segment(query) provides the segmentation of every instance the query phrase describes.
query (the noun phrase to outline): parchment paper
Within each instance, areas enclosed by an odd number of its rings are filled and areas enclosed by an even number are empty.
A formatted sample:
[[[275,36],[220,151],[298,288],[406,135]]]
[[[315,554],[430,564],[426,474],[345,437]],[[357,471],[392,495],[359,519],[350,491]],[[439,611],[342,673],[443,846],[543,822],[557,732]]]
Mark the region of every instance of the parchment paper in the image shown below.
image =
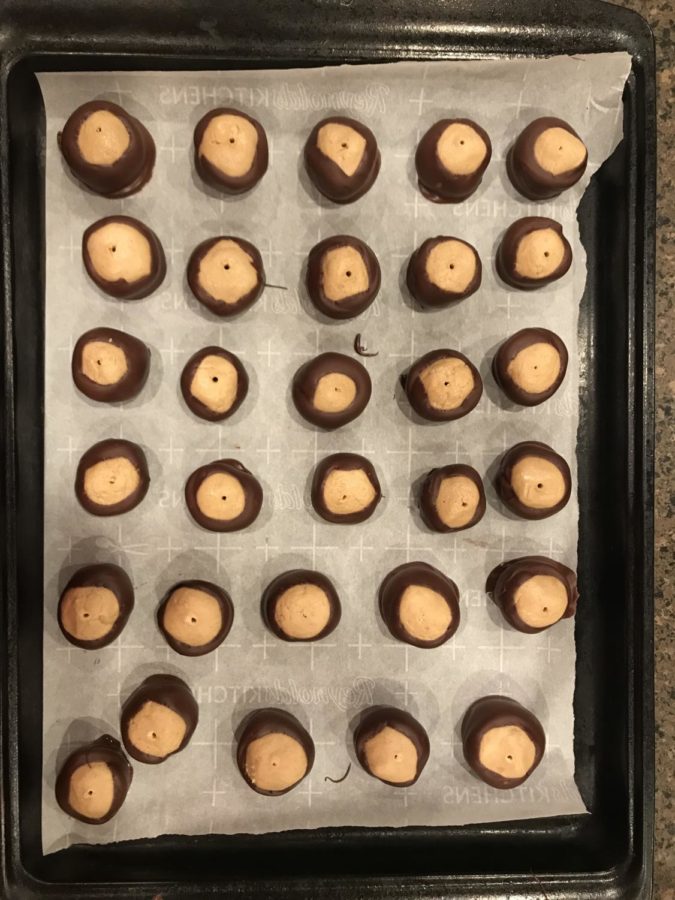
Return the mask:
[[[99,843],[163,834],[260,832],[337,825],[459,824],[584,812],[573,777],[574,621],[567,620],[536,636],[509,629],[484,594],[485,575],[504,558],[542,552],[575,568],[578,514],[576,492],[564,512],[541,522],[518,521],[499,508],[489,479],[502,450],[523,439],[546,440],[570,461],[574,477],[580,379],[577,348],[578,307],[586,277],[586,258],[577,233],[576,208],[589,179],[621,138],[621,94],[631,61],[626,53],[541,60],[411,63],[282,71],[41,74],[46,110],[46,215],[45,564],[43,847],[49,853],[75,842]],[[174,671],[191,684],[200,705],[200,723],[188,748],[158,767],[134,763],[134,782],[121,812],[105,826],[82,826],[58,810],[53,794],[56,769],[73,747],[105,731],[119,735],[119,704],[148,673]],[[88,194],[69,176],[57,149],[56,134],[76,105],[93,98],[113,99],[145,121],[159,150],[153,179],[137,196],[118,202]],[[542,720],[549,742],[543,762],[524,787],[498,792],[479,782],[463,764],[457,726],[465,709],[476,697],[501,691],[525,703]],[[454,579],[461,590],[461,626],[451,642],[430,652],[391,640],[376,611],[376,588],[390,568],[415,558],[432,563]],[[85,275],[80,250],[82,232],[94,219],[117,212],[137,216],[157,232],[167,253],[168,275],[160,290],[145,300],[123,303],[104,296]],[[280,799],[258,796],[245,785],[233,762],[233,730],[248,710],[268,704],[291,709],[310,729],[318,749],[312,775]],[[205,189],[193,172],[191,143],[194,124],[212,106],[232,104],[251,112],[262,121],[270,142],[270,169],[258,187],[242,199],[224,199]],[[316,120],[338,111],[357,116],[374,130],[382,152],[382,170],[373,188],[359,202],[340,208],[323,201],[309,185],[300,160],[305,137]],[[353,233],[370,243],[382,265],[382,288],[376,303],[362,317],[342,323],[319,322],[309,309],[302,286],[304,258],[315,242],[334,233]],[[363,416],[335,433],[320,433],[301,421],[288,399],[292,374],[303,361],[328,348],[350,353],[356,332],[378,356],[364,361],[373,379],[373,397]],[[99,652],[80,651],[64,642],[54,618],[59,592],[76,567],[97,561],[116,561],[128,570],[136,589],[136,608],[120,640]],[[552,203],[530,204],[515,194],[506,177],[503,156],[524,124],[542,114],[558,115],[572,123],[588,144],[590,163],[582,182]],[[417,140],[433,122],[444,115],[468,115],[487,128],[494,154],[479,191],[462,205],[436,205],[423,199],[415,184],[413,158]],[[228,233],[247,237],[262,250],[269,286],[255,307],[234,321],[221,321],[202,310],[187,290],[184,273],[189,253],[203,238]],[[419,782],[409,790],[388,787],[366,775],[354,761],[349,724],[360,709],[381,701],[407,707],[430,732],[431,758]],[[129,331],[152,347],[152,373],[140,397],[122,406],[97,405],[78,394],[69,376],[72,344],[85,329],[106,325]],[[265,631],[259,615],[260,592],[275,574],[295,566],[315,567],[335,579],[344,613],[338,630],[318,644],[286,644]],[[413,424],[398,386],[399,375],[416,356],[443,345],[462,350],[482,370],[485,395],[469,417],[441,426]],[[563,386],[551,401],[530,410],[503,407],[488,370],[497,343],[525,325],[556,330],[570,349],[570,367]],[[89,516],[77,503],[72,486],[79,456],[90,444],[115,435],[139,442],[147,452],[152,481],[146,500],[129,514],[108,519]],[[232,633],[218,651],[203,658],[185,659],[167,648],[154,623],[155,608],[168,587],[181,578],[211,579],[229,590],[236,608]],[[253,527],[231,536],[204,532],[189,517],[182,498],[185,479],[197,466],[222,457],[236,457],[258,475],[266,491],[263,512]],[[499,236],[514,219],[532,213],[561,220],[574,252],[573,270],[558,283],[533,293],[508,291],[494,275],[493,256]],[[403,276],[408,256],[421,241],[439,233],[465,238],[478,248],[485,270],[479,293],[450,309],[427,313],[412,311]],[[373,459],[386,495],[373,519],[352,528],[330,525],[315,517],[308,500],[308,483],[315,460],[337,450],[357,451]],[[485,476],[489,508],[481,524],[456,536],[432,534],[419,522],[410,488],[434,464],[470,462]],[[184,407],[177,382],[189,354],[214,342],[239,354],[252,378],[249,397],[234,417],[221,425],[199,421]],[[339,785],[325,780],[342,776],[351,761],[351,774]]]

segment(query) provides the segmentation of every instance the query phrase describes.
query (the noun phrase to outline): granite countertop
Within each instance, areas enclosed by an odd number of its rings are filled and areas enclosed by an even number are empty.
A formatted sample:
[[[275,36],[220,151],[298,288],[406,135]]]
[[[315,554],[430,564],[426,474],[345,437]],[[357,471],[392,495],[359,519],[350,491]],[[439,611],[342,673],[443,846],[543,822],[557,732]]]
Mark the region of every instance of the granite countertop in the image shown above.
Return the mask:
[[[675,0],[619,0],[620,4],[639,12],[649,23],[655,35],[657,56],[657,118],[658,134],[656,332],[656,482],[655,595],[656,721],[656,810],[655,897],[661,900],[675,900],[675,710],[675,608],[673,583],[675,578],[675,493],[673,487],[673,476],[675,472],[675,423],[673,416],[675,395]]]
[[[655,541],[655,688],[656,710],[656,812],[654,896],[657,900],[675,900],[675,494],[675,144],[675,0],[611,0],[616,4],[632,9],[646,19],[654,32],[657,56],[657,116],[658,138],[656,313],[656,480]]]

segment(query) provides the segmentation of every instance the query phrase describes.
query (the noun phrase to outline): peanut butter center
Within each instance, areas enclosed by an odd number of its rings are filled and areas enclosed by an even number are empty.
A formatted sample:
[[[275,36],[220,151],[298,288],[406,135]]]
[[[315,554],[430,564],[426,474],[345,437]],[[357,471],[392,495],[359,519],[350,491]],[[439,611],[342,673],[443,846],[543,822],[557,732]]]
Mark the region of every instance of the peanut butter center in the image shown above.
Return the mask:
[[[259,283],[259,274],[252,258],[237,242],[224,238],[211,247],[200,261],[198,273],[198,279],[201,286],[215,300],[228,304],[234,304],[255,289]]]
[[[445,357],[435,361],[421,371],[420,378],[430,406],[436,409],[444,411],[454,410],[461,406],[472,391],[475,385],[473,373],[463,360],[455,357]]]
[[[302,779],[306,773],[308,765],[307,755],[301,744],[287,734],[272,732],[251,742],[246,749],[245,762],[245,770],[251,782],[258,788],[264,791],[285,791]]]
[[[97,761],[84,764],[75,769],[70,778],[68,797],[68,803],[75,812],[90,819],[100,819],[107,815],[113,805],[115,792],[113,776],[109,766],[105,762]]]
[[[110,506],[121,502],[136,492],[141,482],[140,475],[134,464],[127,457],[116,457],[97,462],[86,470],[84,476],[84,493],[93,503],[103,506]]]
[[[552,344],[545,342],[537,342],[522,349],[510,362],[507,367],[507,374],[511,379],[521,390],[534,394],[545,392],[555,383],[559,376],[561,368],[561,361],[559,352]]]
[[[245,491],[239,479],[229,473],[221,472],[216,472],[207,476],[201,483],[196,493],[196,502],[198,507],[204,515],[210,518],[227,521],[235,519],[244,512],[246,496]]]
[[[152,701],[147,701],[131,719],[128,726],[128,738],[135,748],[147,755],[162,758],[178,750],[185,736],[187,728],[184,719],[177,713],[165,705]]]
[[[80,128],[77,138],[78,149],[85,162],[91,165],[110,166],[116,163],[128,148],[130,143],[130,136],[125,124],[118,116],[107,110],[97,110],[85,119]]]
[[[104,637],[109,633],[120,615],[120,609],[117,597],[110,589],[99,586],[84,586],[69,589],[64,596],[60,606],[60,619],[63,627],[74,639],[82,641],[94,641]]]
[[[82,373],[90,380],[98,385],[105,386],[116,384],[125,376],[128,370],[127,356],[121,348],[110,342],[104,341],[92,341],[85,344],[82,350],[81,363]]]
[[[152,271],[152,255],[150,243],[145,235],[135,227],[123,222],[108,222],[92,232],[87,239],[87,251],[90,262],[98,276],[105,281],[113,283],[121,280],[129,283],[133,283],[150,275]]]
[[[323,485],[323,500],[328,511],[334,515],[347,515],[360,512],[369,507],[376,497],[376,490],[363,469],[334,469],[327,476]]]
[[[171,594],[164,609],[163,624],[167,632],[176,640],[193,647],[199,647],[210,643],[219,633],[223,624],[221,608],[216,598],[208,592],[191,587],[180,587]]]
[[[587,151],[583,142],[564,128],[554,127],[545,130],[536,139],[534,145],[534,152],[535,160],[542,169],[555,176],[571,171],[583,164],[587,156]]]
[[[525,456],[514,465],[511,474],[511,485],[519,501],[524,505],[533,509],[546,509],[557,505],[563,498],[566,492],[566,482],[558,466],[543,457]]]
[[[339,302],[369,289],[369,277],[365,262],[360,252],[353,246],[346,245],[328,250],[323,256],[321,264],[321,279],[323,291],[328,301]]]
[[[454,123],[447,126],[442,133],[437,144],[437,155],[444,168],[453,175],[463,176],[473,174],[483,162],[487,154],[487,147],[482,137],[469,125],[462,123]]]
[[[528,773],[534,763],[536,756],[535,745],[523,729],[515,725],[508,725],[489,729],[483,736],[480,742],[478,755],[481,763],[485,768],[505,778],[512,779],[522,778]]]
[[[474,251],[463,242],[453,239],[449,239],[434,245],[427,256],[425,269],[429,281],[440,289],[451,293],[460,294],[466,290],[475,278],[477,265]]]
[[[527,625],[534,628],[542,628],[550,626],[561,619],[568,607],[568,597],[566,588],[563,582],[554,576],[536,575],[528,579],[516,589],[514,596],[515,607],[519,618]]]
[[[416,777],[417,772],[418,756],[416,748],[412,740],[401,732],[387,725],[364,743],[364,751],[368,769],[374,776],[386,781],[399,784],[411,781]]]
[[[238,382],[238,372],[230,360],[219,355],[212,354],[203,358],[197,366],[190,384],[190,394],[210,410],[220,414],[227,412],[232,406],[237,398]]]
[[[441,482],[435,504],[438,515],[442,522],[449,528],[460,528],[467,525],[473,519],[480,501],[480,494],[478,488],[472,479],[465,476],[460,475],[443,478]]]
[[[325,591],[313,583],[295,584],[283,592],[276,602],[274,610],[274,618],[279,628],[288,636],[297,639],[305,640],[310,639],[321,633],[328,623],[331,612],[331,606]]]
[[[258,142],[258,135],[254,125],[244,117],[231,114],[225,114],[212,117],[204,132],[199,148],[199,154],[215,167],[231,178],[241,177],[249,172],[255,160]]]
[[[353,176],[362,161],[366,148],[366,140],[361,134],[350,126],[338,123],[329,123],[324,125],[319,129],[317,137],[317,146],[320,152],[331,160],[349,177]]]
[[[317,410],[327,413],[339,413],[349,408],[354,401],[357,392],[354,380],[348,376],[341,373],[336,372],[324,375],[318,380],[313,399],[313,405]]]
[[[558,232],[551,228],[541,228],[526,234],[519,242],[516,250],[515,271],[520,276],[533,279],[544,279],[549,277],[557,271],[564,259],[565,249],[563,242]]]
[[[441,594],[425,586],[419,585],[409,585],[401,596],[398,613],[401,624],[407,633],[417,640],[422,641],[433,641],[439,639],[446,633],[452,622],[452,615],[449,605]]]

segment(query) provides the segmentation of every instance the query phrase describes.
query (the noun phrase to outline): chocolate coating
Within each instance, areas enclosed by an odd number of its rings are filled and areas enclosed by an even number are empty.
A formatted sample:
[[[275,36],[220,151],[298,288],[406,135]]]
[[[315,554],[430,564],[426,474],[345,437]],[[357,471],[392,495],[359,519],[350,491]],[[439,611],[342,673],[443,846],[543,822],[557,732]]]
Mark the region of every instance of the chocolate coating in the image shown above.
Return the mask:
[[[473,467],[462,464],[453,464],[433,469],[425,477],[420,493],[419,506],[421,516],[426,525],[432,530],[445,533],[454,532],[467,529],[475,525],[483,518],[486,508],[486,500],[482,480],[479,474]],[[479,499],[474,515],[468,523],[459,527],[450,527],[443,522],[438,513],[436,503],[441,485],[444,479],[453,477],[466,477],[474,483],[478,491]]]
[[[569,243],[563,233],[562,225],[554,220],[546,217],[524,217],[513,223],[504,233],[497,252],[496,261],[497,271],[502,281],[512,287],[524,290],[531,290],[549,284],[565,275],[572,263],[572,251]],[[563,257],[555,271],[546,277],[534,278],[523,275],[516,271],[516,258],[520,242],[533,232],[545,229],[551,229],[559,235],[563,244]]]
[[[546,518],[560,511],[568,503],[571,493],[571,473],[567,462],[549,446],[541,442],[533,441],[525,441],[515,445],[505,452],[501,458],[495,486],[502,502],[513,512],[523,518],[535,520]],[[555,466],[560,472],[565,483],[565,492],[560,501],[553,506],[541,508],[536,508],[523,504],[514,492],[511,480],[513,468],[523,457],[536,457],[541,458]]]
[[[521,632],[530,634],[542,632],[556,623],[542,627],[534,627],[526,622],[520,617],[515,600],[515,595],[518,588],[531,578],[537,576],[545,576],[554,577],[563,584],[568,597],[567,607],[560,618],[569,618],[575,615],[578,598],[577,580],[575,572],[557,561],[541,556],[526,556],[503,562],[491,571],[486,582],[486,591],[499,608],[507,622]]]
[[[69,580],[60,596],[57,614],[58,624],[65,638],[74,645],[83,649],[96,650],[113,642],[122,632],[134,607],[134,591],[130,578],[122,568],[113,564],[100,563],[84,566],[77,570]],[[115,595],[119,606],[119,614],[106,634],[96,640],[81,640],[66,630],[62,616],[65,597],[74,588],[98,587],[107,589]]]
[[[239,770],[246,783],[255,791],[266,796],[279,796],[286,793],[296,787],[312,769],[315,757],[315,747],[311,736],[295,716],[283,710],[275,708],[263,708],[250,713],[243,721],[237,730],[237,748],[236,757]],[[246,754],[250,743],[272,733],[285,734],[299,743],[305,752],[307,759],[307,768],[302,778],[284,790],[273,791],[262,789],[252,782],[246,770]]]
[[[443,119],[435,123],[424,135],[418,145],[415,156],[415,163],[420,191],[428,199],[438,203],[458,203],[468,198],[478,187],[491,158],[492,149],[490,138],[481,126],[469,119]],[[446,128],[454,124],[465,125],[477,133],[485,145],[486,153],[482,161],[474,171],[466,174],[457,174],[448,170],[441,160],[438,153],[438,143]]]
[[[84,453],[78,464],[75,482],[75,492],[78,500],[84,509],[91,514],[101,516],[111,516],[128,512],[140,503],[146,495],[150,483],[150,479],[146,457],[141,447],[130,441],[119,439],[106,439],[95,444]],[[88,469],[100,462],[118,457],[126,459],[134,466],[139,476],[139,484],[135,490],[119,502],[107,505],[95,503],[85,492],[85,475]]]
[[[379,290],[381,281],[381,270],[376,256],[366,243],[355,237],[347,235],[338,235],[323,240],[314,246],[308,256],[306,279],[306,285],[309,297],[316,308],[325,315],[334,319],[346,319],[355,317],[367,309],[373,302]],[[325,255],[330,251],[343,247],[350,247],[355,249],[363,260],[368,278],[368,288],[338,301],[327,298],[324,287],[323,264]]]
[[[440,308],[469,297],[479,289],[482,279],[482,265],[479,255],[473,246],[467,242],[451,236],[441,235],[426,240],[411,254],[406,273],[406,283],[411,296],[423,307]],[[435,247],[449,240],[456,241],[462,244],[471,250],[475,257],[475,272],[473,278],[464,290],[457,292],[446,290],[436,284],[430,279],[427,268],[430,254]]]
[[[424,419],[437,422],[450,421],[461,418],[473,410],[478,403],[483,393],[483,384],[479,372],[469,359],[460,352],[448,349],[438,349],[430,352],[419,358],[413,365],[403,379],[406,395],[413,409]],[[473,387],[459,406],[448,409],[443,409],[432,405],[421,376],[424,371],[435,362],[447,358],[460,360],[468,367],[473,378]]]
[[[99,288],[107,294],[117,299],[130,300],[142,299],[150,294],[160,286],[166,276],[166,261],[162,245],[157,236],[152,230],[139,220],[128,216],[115,215],[103,218],[93,223],[85,230],[82,240],[82,253],[84,265],[89,276]],[[131,281],[122,278],[112,281],[105,279],[96,269],[89,252],[88,243],[89,239],[96,231],[110,224],[126,225],[136,230],[149,242],[151,261],[151,271],[144,277]]]
[[[230,597],[227,592],[218,586],[210,582],[199,580],[186,580],[174,584],[166,593],[157,610],[157,621],[158,627],[165,640],[174,651],[184,656],[196,657],[208,654],[218,647],[226,638],[231,628],[234,616],[234,608]],[[217,634],[207,643],[199,645],[189,644],[174,637],[167,629],[165,625],[165,614],[168,602],[174,593],[181,588],[187,588],[207,593],[217,601],[222,618],[222,625]]]
[[[262,126],[256,119],[240,110],[222,107],[211,110],[198,122],[194,132],[194,158],[196,170],[202,180],[212,187],[225,193],[233,195],[244,193],[254,187],[267,171],[268,165],[268,144],[265,131]],[[229,175],[199,152],[206,129],[213,119],[220,116],[235,116],[244,119],[254,127],[257,137],[257,146],[250,169],[244,174],[237,176]]]
[[[555,197],[578,182],[586,169],[588,157],[587,153],[581,164],[559,174],[555,174],[543,168],[536,159],[534,148],[537,140],[546,130],[559,127],[581,141],[579,136],[569,124],[559,118],[551,117],[542,117],[531,122],[520,134],[508,152],[506,162],[508,175],[514,187],[527,198],[534,201],[549,199]]]
[[[292,387],[292,396],[298,412],[310,423],[326,429],[334,429],[346,424],[356,418],[363,412],[371,397],[372,385],[370,377],[364,366],[356,360],[343,354],[332,352],[326,352],[309,361],[299,368],[294,377]],[[321,410],[315,406],[315,393],[321,379],[332,374],[342,374],[354,382],[356,393],[348,407],[340,411]]]
[[[222,421],[232,416],[241,405],[248,393],[249,383],[248,375],[242,363],[236,355],[222,348],[215,346],[209,346],[198,351],[192,355],[185,365],[182,372],[180,382],[181,391],[185,402],[189,409],[197,416],[208,421]],[[237,386],[235,398],[229,409],[224,412],[218,412],[210,408],[191,392],[192,382],[196,372],[203,360],[209,356],[218,356],[228,361],[235,368],[237,375]],[[213,376],[216,381],[217,376]]]
[[[460,622],[459,592],[455,583],[436,568],[428,564],[418,561],[400,565],[386,575],[380,586],[379,593],[379,608],[383,620],[394,638],[420,648],[433,648],[444,644],[455,634]],[[421,640],[410,633],[405,627],[399,614],[402,597],[406,589],[415,586],[425,587],[441,595],[447,603],[452,618],[446,632],[434,640]]]
[[[366,743],[386,727],[390,727],[406,736],[414,745],[417,755],[416,773],[412,779],[404,782],[394,782],[379,778],[385,783],[397,787],[407,787],[415,783],[421,774],[428,760],[430,749],[428,734],[422,725],[409,712],[390,706],[375,706],[367,709],[362,712],[354,732],[354,746],[357,758],[364,770],[374,777],[378,777],[369,768],[365,750]]]
[[[128,754],[138,761],[149,764],[158,764],[186,747],[198,723],[199,713],[198,705],[188,685],[178,677],[167,674],[157,674],[147,677],[123,704],[121,715],[121,730],[123,742]],[[128,731],[131,720],[148,701],[167,707],[182,718],[186,726],[185,733],[177,749],[165,756],[154,756],[141,751],[129,740]]]
[[[197,523],[210,531],[223,532],[231,532],[244,529],[254,522],[262,508],[263,494],[261,485],[251,472],[238,461],[233,459],[223,459],[201,466],[190,475],[185,485],[185,496],[189,512]],[[201,484],[208,476],[222,472],[238,480],[244,492],[244,508],[237,517],[227,520],[214,518],[204,514],[197,505],[197,493]]]
[[[139,191],[151,177],[156,154],[154,141],[143,124],[116,104],[106,101],[90,101],[80,106],[71,114],[57,138],[62,154],[74,177],[95,193],[110,197],[124,197]],[[122,122],[128,134],[129,143],[123,154],[111,165],[100,165],[87,162],[82,155],[78,142],[80,131],[86,120],[94,113],[100,111],[111,113]]]
[[[546,739],[542,726],[533,713],[514,700],[504,696],[490,695],[475,701],[467,710],[462,720],[461,731],[464,756],[467,763],[480,779],[493,787],[500,789],[508,789],[516,787],[524,782],[539,764],[545,751]],[[535,757],[533,764],[522,778],[508,778],[484,766],[479,757],[479,750],[482,737],[492,728],[506,727],[512,725],[517,726],[525,732],[534,745]]]
[[[295,569],[283,573],[273,579],[263,592],[261,603],[261,613],[264,622],[271,632],[283,640],[291,642],[300,641],[304,642],[320,640],[334,631],[340,621],[341,615],[341,606],[338,594],[331,580],[322,573],[304,569]],[[294,586],[303,584],[316,585],[327,597],[330,608],[329,618],[324,628],[316,636],[309,638],[300,638],[289,635],[282,629],[275,617],[275,610],[278,602],[283,593]]]
[[[311,491],[312,504],[317,514],[327,521],[336,524],[356,524],[364,521],[372,515],[381,499],[381,487],[375,470],[371,462],[361,455],[350,453],[336,453],[326,457],[317,464],[313,477]],[[327,479],[332,472],[342,470],[348,471],[359,470],[363,471],[374,490],[374,497],[368,506],[361,510],[344,514],[337,514],[329,510],[326,506],[324,496],[324,486]]]
[[[501,344],[492,360],[492,372],[496,382],[510,400],[524,406],[535,406],[550,398],[558,389],[565,376],[568,362],[568,353],[565,344],[555,333],[543,328],[526,328],[516,333]],[[507,368],[520,352],[537,343],[546,343],[554,347],[558,354],[560,362],[560,369],[557,376],[546,390],[534,393],[526,391],[522,386],[516,383]]]
[[[353,344],[354,351],[360,356],[367,358],[370,357],[375,357],[379,355],[379,351],[368,351],[367,347],[363,341],[360,333],[357,333],[354,339]]]
[[[307,173],[315,186],[324,196],[336,203],[350,203],[360,198],[371,188],[380,170],[381,160],[376,138],[370,129],[355,119],[341,116],[334,116],[322,120],[314,126],[305,144],[304,155]],[[343,125],[354,129],[365,141],[365,148],[358,166],[352,175],[348,175],[331,159],[318,148],[318,137],[321,127],[330,124]]]
[[[214,314],[224,317],[233,316],[243,311],[255,303],[262,293],[265,283],[265,274],[262,258],[257,248],[247,240],[232,236],[220,236],[203,241],[193,251],[188,262],[187,275],[188,284],[195,298]],[[218,300],[202,285],[199,274],[200,266],[207,253],[220,241],[234,241],[250,258],[257,274],[257,282],[254,287],[244,294],[235,302],[226,302]]]
[[[62,810],[72,817],[87,824],[103,824],[113,818],[124,802],[133,778],[133,770],[121,748],[120,742],[107,733],[97,739],[77,749],[69,755],[60,770],[56,780],[55,791],[56,800]],[[94,763],[104,763],[110,770],[113,781],[113,802],[107,813],[99,818],[90,818],[75,810],[70,804],[69,797],[72,775],[82,766],[90,765]]]
[[[111,403],[126,401],[138,395],[145,384],[149,373],[150,359],[150,350],[140,339],[121,331],[105,327],[100,327],[88,331],[81,335],[74,347],[71,364],[72,377],[77,388],[86,396],[94,401]],[[83,363],[83,353],[87,344],[100,343],[110,344],[123,352],[126,363],[126,371],[118,381],[110,384],[100,384],[88,377],[85,373]]]

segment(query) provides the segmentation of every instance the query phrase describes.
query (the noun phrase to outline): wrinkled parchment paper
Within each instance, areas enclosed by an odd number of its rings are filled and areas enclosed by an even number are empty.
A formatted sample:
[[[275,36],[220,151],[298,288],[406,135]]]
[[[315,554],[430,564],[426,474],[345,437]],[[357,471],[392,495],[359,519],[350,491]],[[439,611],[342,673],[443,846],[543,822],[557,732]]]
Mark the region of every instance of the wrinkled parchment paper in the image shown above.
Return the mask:
[[[46,214],[45,569],[43,847],[49,853],[75,842],[106,842],[171,833],[238,833],[343,825],[450,825],[584,812],[573,777],[574,623],[568,620],[537,636],[508,628],[483,592],[487,572],[505,558],[542,552],[575,568],[578,514],[577,495],[558,516],[539,522],[516,521],[499,508],[489,479],[502,450],[522,439],[547,440],[575,466],[579,381],[576,322],[587,270],[574,213],[589,179],[622,137],[621,91],[631,63],[625,53],[570,58],[414,63],[277,71],[213,72],[64,73],[39,75],[46,106]],[[145,676],[162,670],[182,675],[199,700],[200,722],[188,749],[157,767],[134,763],[134,782],[121,812],[105,826],[85,826],[61,813],[53,797],[55,773],[67,752],[104,731],[119,734],[119,704]],[[137,196],[115,201],[91,195],[70,178],[57,149],[57,133],[74,107],[92,98],[113,99],[144,120],[159,150],[153,179]],[[463,763],[457,728],[464,710],[476,697],[500,691],[525,703],[543,722],[549,743],[543,762],[525,786],[501,793],[476,780]],[[122,212],[139,218],[156,230],[166,250],[168,275],[160,290],[145,300],[123,303],[104,296],[86,276],[79,251],[83,230],[102,215]],[[429,652],[393,642],[375,608],[377,585],[392,567],[415,558],[432,563],[453,578],[460,588],[462,621],[455,638]],[[233,762],[232,732],[247,710],[268,705],[287,707],[309,727],[318,748],[313,773],[296,789],[279,799],[259,796],[246,787]],[[221,198],[201,184],[191,165],[192,130],[200,117],[216,105],[235,105],[258,117],[269,135],[270,170],[256,189],[240,199]],[[340,208],[322,200],[310,186],[302,167],[302,145],[313,123],[332,112],[355,115],[374,129],[382,152],[382,170],[373,188],[359,202]],[[318,321],[309,309],[302,285],[304,258],[315,242],[334,233],[353,233],[370,243],[382,265],[382,289],[373,307],[358,319],[340,323]],[[364,360],[374,382],[373,398],[362,417],[334,434],[320,433],[300,420],[288,398],[295,368],[318,352],[330,349],[350,353],[356,332],[378,356]],[[589,147],[589,167],[580,184],[552,203],[530,204],[514,193],[505,175],[505,150],[525,123],[541,114],[559,115],[579,131]],[[415,186],[413,156],[417,140],[434,121],[446,115],[471,116],[486,128],[493,142],[493,159],[477,193],[459,206],[426,202]],[[98,653],[68,646],[54,617],[59,592],[76,567],[97,561],[116,561],[129,572],[136,589],[136,608],[120,639]],[[219,320],[202,310],[187,290],[184,273],[189,253],[199,241],[220,234],[240,234],[262,251],[269,284],[257,306],[234,321]],[[406,707],[428,728],[432,751],[425,772],[413,788],[395,789],[370,778],[355,764],[349,725],[359,709],[382,701]],[[138,398],[121,406],[96,405],[77,393],[69,375],[72,344],[84,330],[106,324],[141,337],[153,351],[150,380]],[[296,566],[315,567],[333,578],[342,599],[343,618],[338,630],[318,644],[286,644],[266,632],[259,615],[260,591],[277,573]],[[504,408],[488,370],[497,343],[525,325],[556,330],[570,349],[570,369],[554,399],[533,409]],[[397,377],[418,355],[443,346],[462,350],[480,369],[486,385],[482,401],[467,418],[441,426],[412,423]],[[77,504],[72,485],[79,456],[90,444],[115,435],[139,442],[147,452],[152,481],[146,500],[129,514],[108,519],[91,517]],[[231,592],[235,621],[226,643],[207,657],[186,659],[169,650],[155,626],[154,610],[167,588],[183,577],[213,580]],[[259,477],[266,491],[263,512],[253,527],[236,535],[215,535],[200,529],[186,513],[182,487],[193,468],[221,457],[237,457]],[[512,220],[532,213],[561,220],[574,251],[573,269],[559,282],[531,294],[509,290],[496,279],[492,261],[499,236]],[[402,278],[408,256],[424,238],[438,234],[456,235],[476,245],[484,264],[483,286],[476,295],[448,310],[413,312]],[[368,523],[348,528],[317,519],[308,501],[308,482],[315,460],[334,450],[358,451],[374,461],[386,497]],[[471,463],[485,476],[489,510],[478,526],[455,535],[432,534],[419,522],[410,488],[431,466],[456,461]],[[249,397],[234,417],[221,425],[199,421],[183,405],[178,385],[181,368],[194,351],[213,342],[238,353],[252,378]]]

